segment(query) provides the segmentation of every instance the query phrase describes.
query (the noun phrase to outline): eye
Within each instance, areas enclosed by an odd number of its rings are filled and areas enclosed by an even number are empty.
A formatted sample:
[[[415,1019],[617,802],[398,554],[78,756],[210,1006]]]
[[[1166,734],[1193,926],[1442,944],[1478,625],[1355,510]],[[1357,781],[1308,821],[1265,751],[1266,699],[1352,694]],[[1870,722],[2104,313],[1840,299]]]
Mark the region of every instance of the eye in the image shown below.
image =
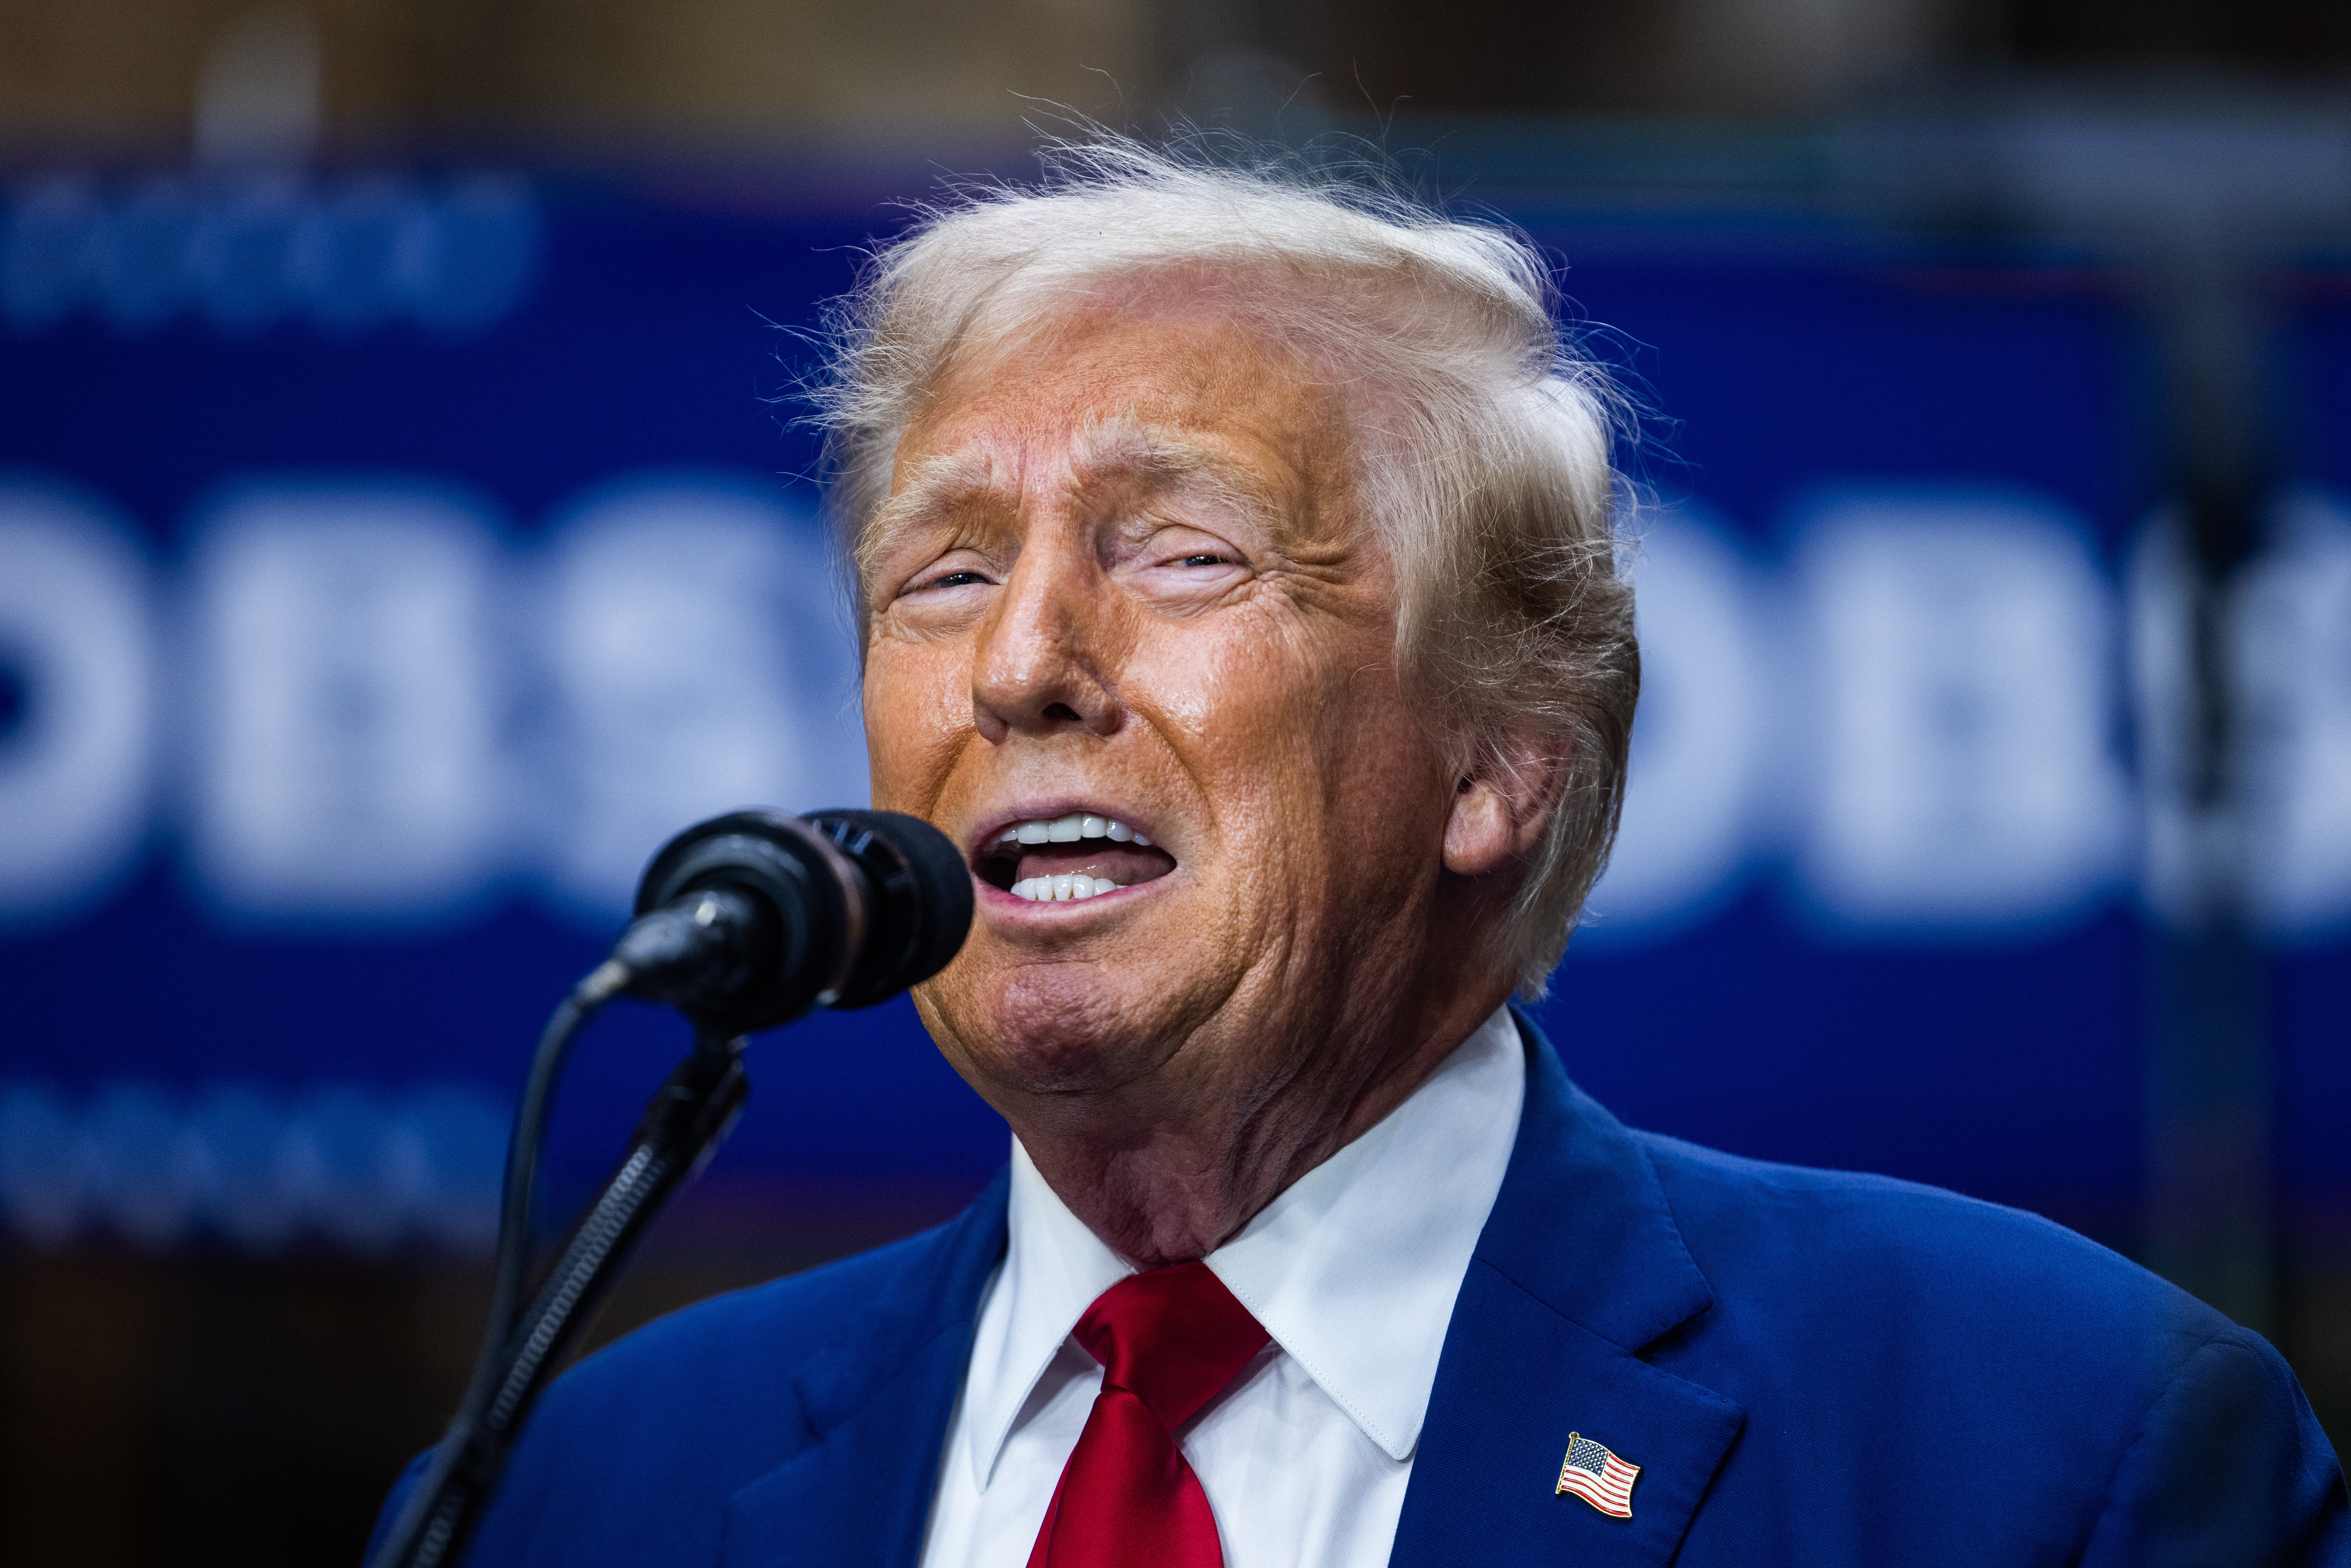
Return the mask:
[[[985,572],[976,569],[964,569],[942,573],[935,577],[914,581],[904,591],[908,593],[918,593],[932,590],[946,590],[987,585],[991,580]]]
[[[1162,519],[1145,516],[1140,518],[1117,570],[1120,579],[1135,591],[1174,609],[1198,610],[1218,600],[1251,573],[1248,552],[1213,529],[1181,519]]]

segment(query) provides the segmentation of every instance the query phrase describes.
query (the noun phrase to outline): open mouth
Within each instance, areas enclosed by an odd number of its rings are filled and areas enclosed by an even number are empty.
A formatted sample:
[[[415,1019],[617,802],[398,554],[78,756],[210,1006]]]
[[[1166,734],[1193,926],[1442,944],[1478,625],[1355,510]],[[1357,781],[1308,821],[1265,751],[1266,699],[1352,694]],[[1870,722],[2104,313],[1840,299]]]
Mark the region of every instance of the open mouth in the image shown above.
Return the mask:
[[[1032,902],[1061,902],[1086,899],[1163,877],[1176,868],[1176,859],[1134,828],[1106,815],[1075,811],[1060,817],[1022,820],[995,830],[976,853],[975,869],[980,880],[1011,895]]]

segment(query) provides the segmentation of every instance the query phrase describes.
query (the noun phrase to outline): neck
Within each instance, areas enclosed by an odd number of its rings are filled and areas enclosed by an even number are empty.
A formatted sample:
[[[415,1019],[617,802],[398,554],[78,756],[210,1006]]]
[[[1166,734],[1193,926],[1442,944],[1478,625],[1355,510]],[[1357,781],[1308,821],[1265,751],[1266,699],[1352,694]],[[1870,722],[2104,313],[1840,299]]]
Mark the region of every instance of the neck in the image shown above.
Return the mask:
[[[1170,1070],[1116,1090],[1022,1097],[1020,1103],[1000,1106],[1044,1180],[1105,1244],[1137,1267],[1146,1269],[1202,1258],[1236,1234],[1288,1186],[1403,1103],[1502,1003],[1511,988],[1499,976],[1480,976],[1417,1010],[1384,998],[1327,1017],[1313,1049],[1290,1058],[1295,1069],[1278,1083],[1237,1082],[1197,1064],[1290,1054],[1230,1050],[1228,1042],[1190,1042],[1169,1056]]]

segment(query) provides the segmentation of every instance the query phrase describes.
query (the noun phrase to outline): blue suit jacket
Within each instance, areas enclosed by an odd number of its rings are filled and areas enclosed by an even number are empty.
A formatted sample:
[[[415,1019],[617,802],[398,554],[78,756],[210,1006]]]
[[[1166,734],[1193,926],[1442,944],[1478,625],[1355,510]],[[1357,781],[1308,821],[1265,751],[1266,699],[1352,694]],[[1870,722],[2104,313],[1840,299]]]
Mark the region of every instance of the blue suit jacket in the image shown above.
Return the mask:
[[[1887,1179],[1763,1165],[1626,1129],[1570,1083],[1547,1044],[1526,1020],[1529,1087],[1512,1158],[1452,1316],[1395,1543],[1395,1564],[2055,1564],[2351,1563],[2342,1470],[2288,1368],[2264,1342],[2114,1254],[2041,1218]],[[687,1309],[622,1340],[563,1376],[536,1415],[466,1558],[470,1564],[631,1568],[914,1568],[983,1287],[1006,1247],[1006,1181],[1000,1176],[965,1215],[910,1241]],[[1553,1491],[1571,1430],[1599,1439],[1641,1469],[1627,1521]]]

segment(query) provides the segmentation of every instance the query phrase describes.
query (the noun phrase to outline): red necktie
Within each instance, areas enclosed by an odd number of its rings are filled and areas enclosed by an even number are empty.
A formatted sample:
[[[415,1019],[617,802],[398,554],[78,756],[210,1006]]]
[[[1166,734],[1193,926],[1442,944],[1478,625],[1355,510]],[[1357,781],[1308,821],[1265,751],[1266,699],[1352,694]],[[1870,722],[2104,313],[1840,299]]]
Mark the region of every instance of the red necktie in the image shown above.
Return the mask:
[[[1205,1264],[1195,1261],[1132,1275],[1102,1294],[1080,1320],[1073,1336],[1105,1368],[1102,1385],[1057,1487],[1029,1562],[1029,1568],[1126,1568],[1142,1563],[1183,1568],[1223,1568],[1217,1528],[1205,1491],[1180,1451],[1174,1434],[1229,1385],[1270,1337]]]

